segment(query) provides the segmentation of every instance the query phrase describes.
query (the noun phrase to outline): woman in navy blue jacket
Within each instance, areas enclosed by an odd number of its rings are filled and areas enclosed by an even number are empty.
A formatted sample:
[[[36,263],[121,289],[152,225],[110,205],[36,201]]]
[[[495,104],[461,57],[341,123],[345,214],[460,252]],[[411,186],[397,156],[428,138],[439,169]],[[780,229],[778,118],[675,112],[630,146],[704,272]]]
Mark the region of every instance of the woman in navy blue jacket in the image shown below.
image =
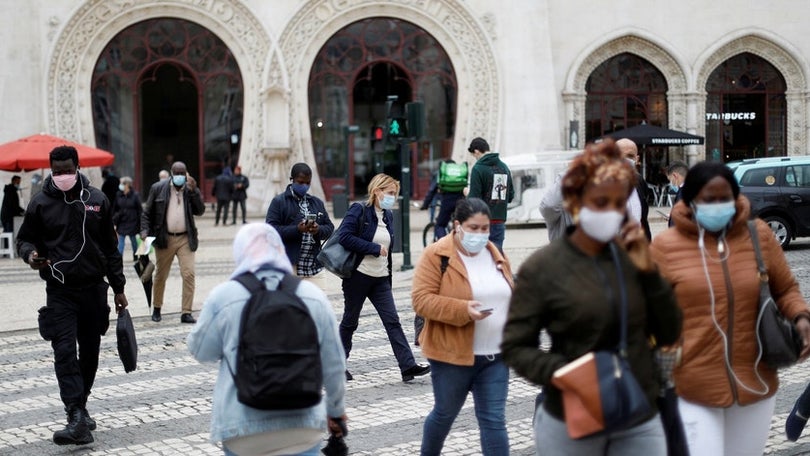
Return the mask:
[[[402,375],[402,380],[406,382],[430,372],[430,366],[416,364],[413,354],[402,329],[392,291],[392,265],[390,251],[393,238],[393,214],[391,210],[394,206],[400,189],[399,182],[385,174],[378,174],[372,178],[368,186],[368,199],[365,204],[355,203],[349,208],[339,231],[339,242],[346,249],[359,254],[351,277],[342,281],[342,288],[344,296],[344,312],[339,328],[339,332],[347,359],[352,347],[352,336],[358,326],[359,317],[366,297],[371,301],[382,321]],[[347,380],[351,380],[352,376],[347,369],[346,374]]]

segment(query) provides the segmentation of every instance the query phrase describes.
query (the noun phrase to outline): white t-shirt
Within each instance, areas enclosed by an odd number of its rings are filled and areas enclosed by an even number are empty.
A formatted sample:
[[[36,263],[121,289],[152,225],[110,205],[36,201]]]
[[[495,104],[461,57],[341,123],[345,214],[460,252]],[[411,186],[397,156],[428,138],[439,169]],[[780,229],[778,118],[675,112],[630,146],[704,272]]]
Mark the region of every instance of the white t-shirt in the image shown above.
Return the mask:
[[[373,277],[385,277],[389,275],[388,266],[388,257],[369,255],[365,255],[358,267],[358,271],[366,275]],[[391,237],[383,220],[383,211],[375,211],[378,218],[377,229],[371,242],[385,246],[388,250],[391,241]]]
[[[493,308],[492,313],[487,317],[475,322],[473,349],[474,355],[492,355],[500,353],[500,346],[509,306],[512,290],[503,274],[498,268],[489,250],[485,249],[473,256],[466,256],[463,252],[459,253],[467,271],[469,281],[472,291],[473,299],[481,303],[480,309]]]

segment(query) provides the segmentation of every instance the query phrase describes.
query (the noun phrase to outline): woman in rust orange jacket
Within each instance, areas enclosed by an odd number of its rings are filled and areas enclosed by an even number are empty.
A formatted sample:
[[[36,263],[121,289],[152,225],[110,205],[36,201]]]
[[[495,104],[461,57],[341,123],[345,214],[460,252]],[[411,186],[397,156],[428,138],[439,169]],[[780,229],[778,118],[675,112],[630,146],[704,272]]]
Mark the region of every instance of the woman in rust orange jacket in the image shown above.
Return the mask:
[[[513,285],[509,263],[489,239],[490,215],[488,204],[479,198],[459,199],[455,209],[452,233],[426,248],[416,269],[413,281],[412,301],[415,312],[425,318],[425,326],[419,338],[423,354],[430,362],[435,405],[424,423],[421,456],[439,455],[446,437],[468,394],[472,391],[480,432],[482,454],[486,456],[509,455],[505,415],[505,407],[508,388],[509,372],[501,357],[500,345]]]
[[[751,237],[747,222],[751,215],[749,201],[742,195],[731,170],[722,163],[703,162],[690,169],[681,190],[682,198],[672,210],[673,227],[656,236],[652,243],[652,254],[662,274],[672,285],[683,313],[682,360],[674,373],[680,411],[691,455],[761,455],[767,440],[778,382],[777,372],[757,360],[759,348],[755,331],[759,294],[758,270]],[[766,224],[757,219],[756,226],[763,257],[768,270],[770,290],[781,312],[796,322],[804,341],[803,357],[807,355],[810,338],[810,313],[779,244]]]

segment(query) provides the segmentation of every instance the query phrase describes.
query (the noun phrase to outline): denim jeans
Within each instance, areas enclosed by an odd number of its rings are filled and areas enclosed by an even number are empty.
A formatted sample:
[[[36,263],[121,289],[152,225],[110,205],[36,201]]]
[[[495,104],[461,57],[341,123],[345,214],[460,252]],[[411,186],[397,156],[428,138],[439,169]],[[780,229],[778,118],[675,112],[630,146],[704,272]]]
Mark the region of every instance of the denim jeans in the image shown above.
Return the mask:
[[[129,235],[122,235],[118,234],[118,251],[123,257],[123,253],[125,248],[125,242],[127,237],[129,237],[132,249],[134,255],[137,250],[137,240],[135,234]]]
[[[505,223],[490,224],[489,239],[492,242],[496,245],[501,253],[503,253],[503,244],[505,237]]]
[[[313,447],[303,452],[299,453],[293,456],[320,456],[321,454],[320,450],[321,444],[319,443]],[[239,456],[229,450],[223,444],[223,452],[225,456]]]
[[[440,454],[445,440],[470,391],[473,395],[475,414],[479,425],[482,454],[486,456],[509,455],[509,447],[505,416],[505,405],[508,391],[509,371],[499,354],[495,356],[475,356],[474,366],[460,366],[429,359],[434,398],[434,407],[426,419],[424,426],[421,447],[421,456],[431,456]]]
[[[537,456],[590,455],[619,456],[667,456],[666,440],[663,427],[659,415],[628,429],[607,434],[599,434],[574,440],[568,436],[565,422],[550,415],[541,404],[536,411],[534,424],[535,442],[535,448]]]
[[[379,315],[387,334],[391,346],[401,371],[414,367],[416,363],[412,352],[403,331],[392,292],[390,277],[371,277],[355,270],[350,278],[342,280],[342,288],[344,296],[344,312],[339,327],[339,332],[347,360],[352,347],[352,337],[359,324],[359,319],[366,297],[370,300]]]

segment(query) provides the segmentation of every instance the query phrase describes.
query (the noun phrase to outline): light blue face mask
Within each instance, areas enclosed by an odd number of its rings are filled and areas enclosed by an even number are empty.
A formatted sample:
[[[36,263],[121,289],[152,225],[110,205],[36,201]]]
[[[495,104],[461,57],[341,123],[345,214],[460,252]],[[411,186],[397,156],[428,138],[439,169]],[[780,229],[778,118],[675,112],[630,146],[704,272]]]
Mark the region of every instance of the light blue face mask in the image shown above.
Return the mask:
[[[395,196],[386,194],[380,202],[380,207],[383,209],[391,209],[393,208],[396,201],[396,197]]]
[[[489,233],[485,233],[465,232],[459,225],[459,229],[463,236],[460,241],[464,249],[469,253],[476,254],[483,250],[487,244],[489,237]]]
[[[695,219],[699,225],[709,232],[719,232],[726,228],[736,213],[735,201],[726,201],[728,202],[694,204]]]
[[[175,186],[179,187],[183,186],[186,182],[186,176],[184,175],[173,175],[172,177],[172,181]]]

